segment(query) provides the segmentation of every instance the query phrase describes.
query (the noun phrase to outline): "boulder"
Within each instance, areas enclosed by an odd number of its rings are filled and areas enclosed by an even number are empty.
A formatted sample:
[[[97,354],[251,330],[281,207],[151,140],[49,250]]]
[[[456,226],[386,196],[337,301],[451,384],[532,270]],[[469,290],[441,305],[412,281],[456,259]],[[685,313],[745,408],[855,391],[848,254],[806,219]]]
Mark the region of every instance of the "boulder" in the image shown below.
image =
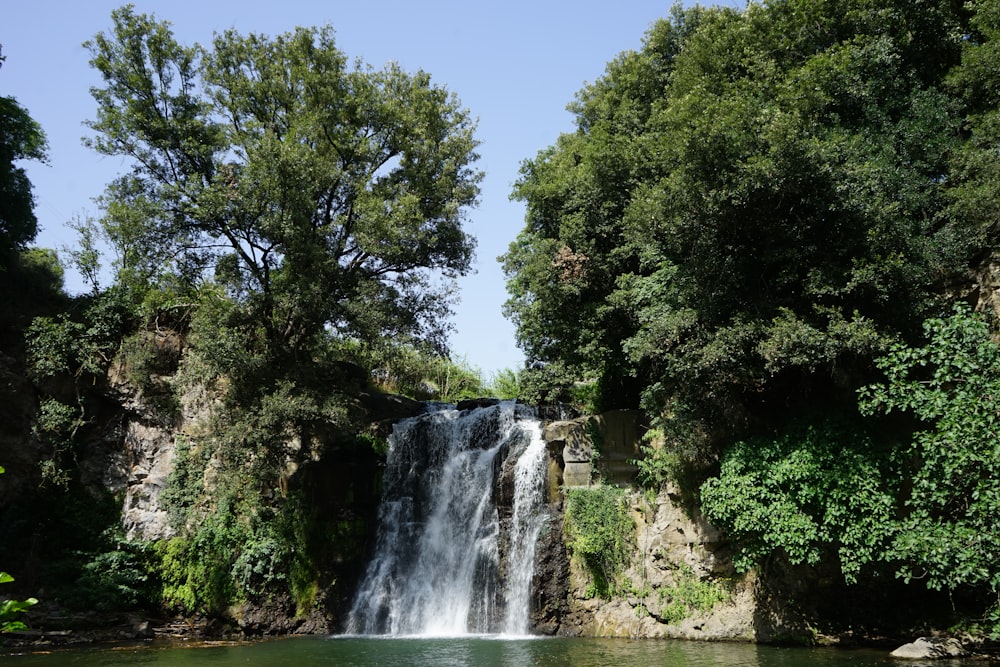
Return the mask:
[[[957,639],[947,638],[921,637],[911,643],[906,644],[893,651],[890,655],[895,658],[920,660],[957,658],[966,657],[968,653]]]

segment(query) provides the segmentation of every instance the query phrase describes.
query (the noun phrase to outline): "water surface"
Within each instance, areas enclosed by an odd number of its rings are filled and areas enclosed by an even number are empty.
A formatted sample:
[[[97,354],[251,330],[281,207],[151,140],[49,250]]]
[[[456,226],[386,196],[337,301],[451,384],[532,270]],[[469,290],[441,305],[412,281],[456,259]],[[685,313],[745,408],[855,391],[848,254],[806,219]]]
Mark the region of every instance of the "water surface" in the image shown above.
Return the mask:
[[[688,667],[728,666],[739,667],[859,667],[897,664],[883,651],[831,649],[779,648],[744,644],[710,643],[658,640],[471,637],[446,638],[304,637],[245,644],[189,645],[143,645],[96,648],[84,650],[55,650],[46,654],[0,655],[0,662],[6,667],[110,667],[133,665],[229,667],[288,667],[398,665],[431,665],[437,667],[544,666],[591,667],[653,666]]]

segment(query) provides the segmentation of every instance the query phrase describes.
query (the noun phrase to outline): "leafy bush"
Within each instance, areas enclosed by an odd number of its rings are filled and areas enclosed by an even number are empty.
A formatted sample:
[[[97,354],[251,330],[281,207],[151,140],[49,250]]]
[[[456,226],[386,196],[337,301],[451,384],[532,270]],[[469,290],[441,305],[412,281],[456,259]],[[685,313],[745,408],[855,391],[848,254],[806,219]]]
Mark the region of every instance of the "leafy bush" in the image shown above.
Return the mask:
[[[6,600],[0,601],[0,633],[10,632],[25,629],[25,624],[16,619],[18,615],[26,611],[38,601],[34,598],[29,598],[23,601],[15,600]],[[15,579],[6,572],[0,571],[0,584],[13,582]]]
[[[703,581],[696,576],[690,566],[682,565],[678,570],[674,585],[657,588],[661,610],[659,615],[665,623],[676,623],[697,612],[704,613],[712,610],[716,604],[727,599],[730,595],[720,583],[713,581]]]
[[[765,561],[773,553],[783,554],[792,564],[816,564],[826,557],[835,558],[846,581],[855,581],[864,566],[881,558],[894,533],[895,491],[890,470],[891,456],[862,431],[826,421],[795,426],[774,438],[763,437],[736,443],[724,454],[719,475],[705,482],[701,488],[702,508],[710,522],[726,529],[738,547],[734,562],[737,568],[744,571]]]
[[[36,438],[49,448],[48,456],[38,461],[43,482],[66,489],[70,480],[72,463],[69,459],[78,429],[85,424],[82,418],[83,409],[79,406],[74,407],[53,398],[42,398],[33,425],[33,432]]]
[[[162,598],[165,604],[179,608],[187,613],[218,613],[240,598],[240,591],[233,577],[233,564],[249,537],[246,526],[238,517],[231,514],[224,508],[219,512],[205,517],[190,537],[175,537],[158,545],[160,558],[160,575],[163,581]]]
[[[1000,529],[996,523],[1000,512],[1000,484],[995,473],[1000,467],[997,426],[1000,409],[1000,348],[992,339],[988,322],[959,303],[948,317],[927,319],[924,328],[927,343],[919,348],[898,344],[876,362],[887,380],[861,389],[860,402],[864,413],[902,411],[915,416],[920,426],[903,450],[903,471],[909,482],[904,504],[905,513],[887,555],[901,564],[899,574],[906,579],[923,579],[929,588],[953,590],[970,587],[987,590],[995,601],[1000,593]],[[1000,623],[994,623],[994,632],[1000,632]]]
[[[79,552],[75,554],[82,562],[77,579],[63,596],[64,603],[71,608],[104,611],[119,611],[128,609],[147,608],[159,602],[160,585],[157,574],[155,548],[149,543],[127,540],[122,533],[121,527],[117,525],[110,528],[102,535],[99,549],[92,552]]]

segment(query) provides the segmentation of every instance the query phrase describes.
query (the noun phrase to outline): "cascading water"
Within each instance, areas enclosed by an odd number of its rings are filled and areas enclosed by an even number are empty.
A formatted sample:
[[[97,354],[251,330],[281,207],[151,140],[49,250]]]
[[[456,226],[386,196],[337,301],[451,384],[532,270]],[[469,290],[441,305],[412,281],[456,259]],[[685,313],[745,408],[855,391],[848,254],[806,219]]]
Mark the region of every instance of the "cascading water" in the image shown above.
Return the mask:
[[[346,627],[350,634],[438,635],[501,632],[525,635],[529,628],[529,607],[536,541],[544,520],[544,484],[546,458],[538,421],[530,409],[510,401],[471,410],[439,409],[397,424],[390,439],[375,553],[356,594]],[[508,458],[515,456],[513,513],[510,534],[501,540],[501,525],[495,500],[497,475]],[[500,572],[500,543],[507,545],[504,577]]]
[[[534,572],[535,550],[540,532],[548,517],[540,511],[545,501],[545,479],[547,471],[547,454],[539,423],[535,421],[527,428],[530,438],[529,443],[517,461],[514,477],[514,504],[508,555],[505,617],[503,627],[504,634],[521,635],[529,632],[531,586]]]

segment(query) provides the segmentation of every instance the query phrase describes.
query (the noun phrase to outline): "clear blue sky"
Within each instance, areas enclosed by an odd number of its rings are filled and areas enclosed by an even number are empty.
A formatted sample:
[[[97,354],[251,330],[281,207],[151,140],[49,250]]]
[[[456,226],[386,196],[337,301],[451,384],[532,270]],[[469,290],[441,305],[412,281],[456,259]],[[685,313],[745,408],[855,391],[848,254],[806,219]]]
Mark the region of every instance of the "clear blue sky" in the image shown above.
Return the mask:
[[[565,108],[579,89],[603,75],[606,64],[623,51],[640,48],[645,32],[656,19],[667,16],[672,0],[621,0],[617,2],[529,0],[478,3],[468,0],[326,0],[243,1],[223,0],[136,0],[136,10],[170,21],[180,43],[210,43],[213,33],[227,29],[275,35],[299,26],[332,25],[341,51],[377,67],[393,59],[409,71],[421,69],[455,93],[478,120],[479,168],[486,172],[479,208],[470,211],[468,231],[478,239],[477,272],[461,280],[451,339],[452,355],[482,370],[486,379],[498,369],[521,367],[524,357],[515,345],[514,328],[500,313],[507,292],[497,259],[523,226],[523,205],[508,200],[520,163],[554,142],[560,133],[574,130],[572,117]],[[100,82],[81,43],[110,26],[110,11],[124,3],[104,0],[22,0],[6,2],[0,14],[0,43],[7,60],[0,72],[0,95],[15,97],[44,128],[50,144],[49,165],[26,164],[34,187],[41,230],[36,245],[58,249],[74,243],[74,234],[64,226],[69,219],[99,214],[93,200],[125,166],[120,160],[100,156],[82,147],[83,121],[94,117],[95,106],[88,89]],[[77,276],[67,275],[67,288],[74,293],[85,289]]]

